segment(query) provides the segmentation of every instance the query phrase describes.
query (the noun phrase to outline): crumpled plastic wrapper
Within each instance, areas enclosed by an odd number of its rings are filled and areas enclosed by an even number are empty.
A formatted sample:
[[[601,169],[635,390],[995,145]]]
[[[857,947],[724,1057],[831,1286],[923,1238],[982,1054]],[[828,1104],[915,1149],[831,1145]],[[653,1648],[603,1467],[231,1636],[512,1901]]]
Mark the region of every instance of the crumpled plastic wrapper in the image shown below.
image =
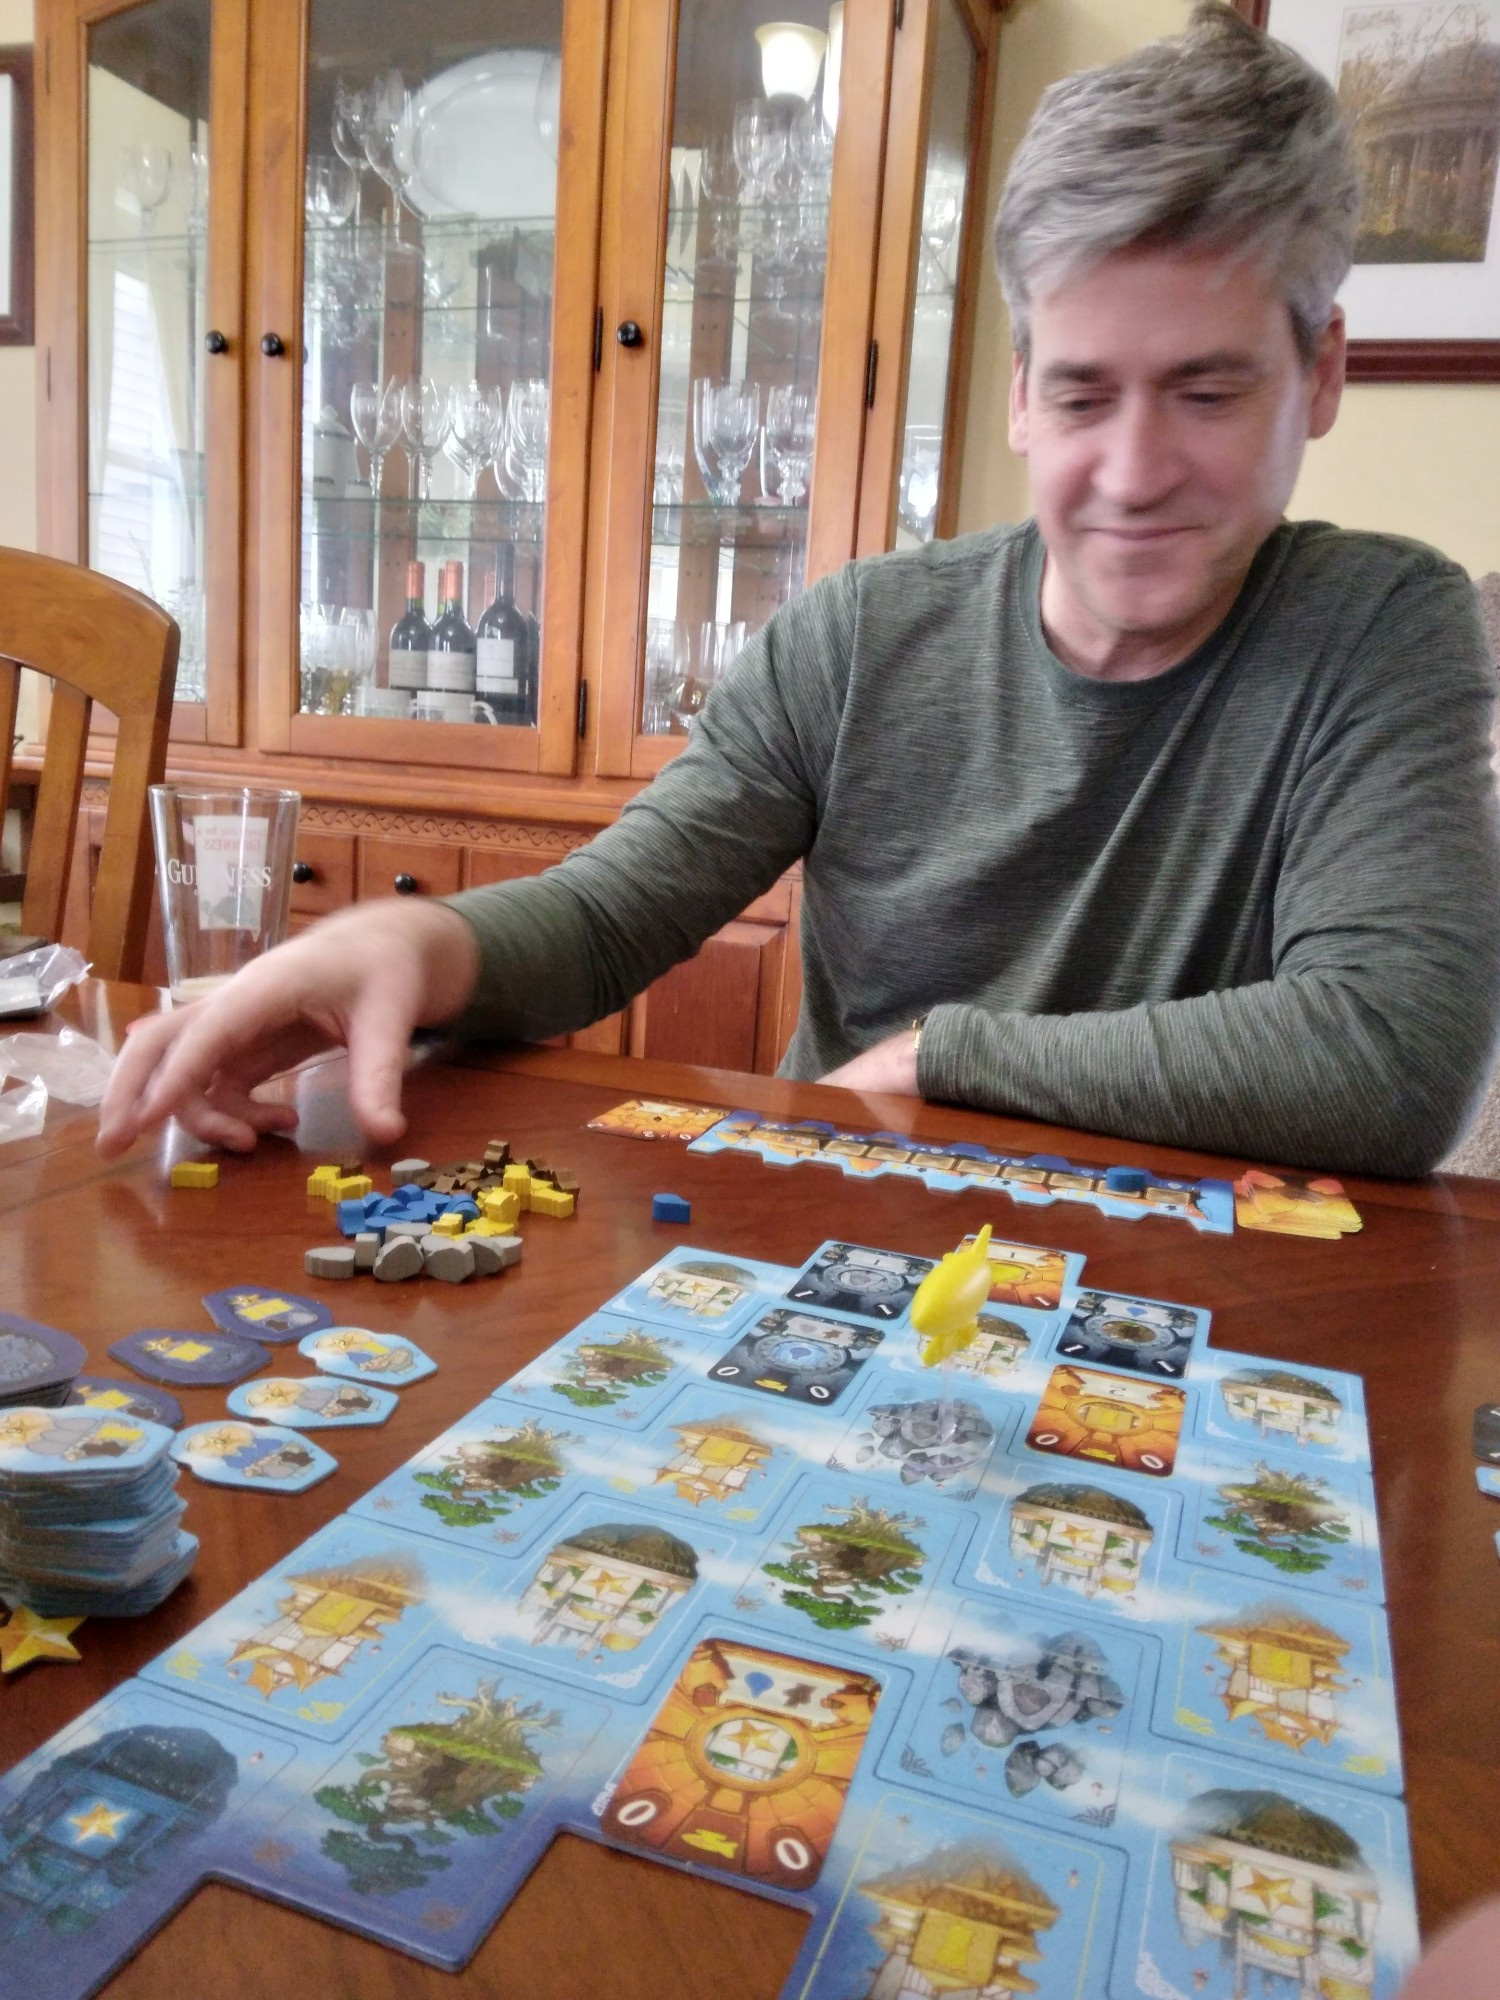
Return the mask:
[[[87,961],[74,949],[57,945],[46,945],[0,960],[0,1019],[33,1016],[51,1009],[69,988],[81,982],[90,969]]]
[[[48,1099],[47,1087],[38,1081],[0,1092],[0,1143],[38,1136],[44,1129]]]
[[[66,1103],[89,1107],[101,1103],[115,1060],[94,1038],[65,1026],[56,1033],[17,1033],[0,1039],[0,1073],[42,1086],[46,1092]]]

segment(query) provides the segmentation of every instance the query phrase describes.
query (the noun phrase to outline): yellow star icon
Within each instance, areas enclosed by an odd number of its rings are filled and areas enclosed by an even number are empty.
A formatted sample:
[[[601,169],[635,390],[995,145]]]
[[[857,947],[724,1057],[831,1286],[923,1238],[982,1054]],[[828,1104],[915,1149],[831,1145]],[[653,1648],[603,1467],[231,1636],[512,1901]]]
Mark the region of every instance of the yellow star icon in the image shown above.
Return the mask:
[[[0,1672],[9,1672],[38,1659],[76,1661],[82,1656],[66,1637],[83,1622],[81,1617],[44,1619],[23,1606],[13,1611],[7,1623],[0,1627]]]
[[[112,1809],[101,1799],[84,1812],[69,1817],[68,1824],[76,1828],[75,1845],[81,1845],[92,1838],[116,1839],[122,1824],[131,1817],[128,1809]]]

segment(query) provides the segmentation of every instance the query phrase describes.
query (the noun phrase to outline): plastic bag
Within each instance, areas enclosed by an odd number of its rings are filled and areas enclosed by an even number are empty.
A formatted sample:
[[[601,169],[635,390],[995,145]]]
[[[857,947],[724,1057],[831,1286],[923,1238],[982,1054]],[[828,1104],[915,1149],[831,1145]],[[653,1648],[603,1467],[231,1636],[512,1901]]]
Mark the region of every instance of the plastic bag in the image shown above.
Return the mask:
[[[0,961],[0,1018],[28,1016],[50,1009],[69,988],[81,982],[90,969],[86,960],[74,949],[57,945],[44,945]]]
[[[44,1128],[48,1101],[48,1093],[45,1084],[33,1082],[0,1094],[0,1143],[38,1136]]]
[[[56,1033],[18,1033],[0,1039],[0,1073],[39,1084],[60,1101],[81,1106],[95,1106],[102,1101],[114,1060],[95,1039],[79,1031],[65,1026]]]

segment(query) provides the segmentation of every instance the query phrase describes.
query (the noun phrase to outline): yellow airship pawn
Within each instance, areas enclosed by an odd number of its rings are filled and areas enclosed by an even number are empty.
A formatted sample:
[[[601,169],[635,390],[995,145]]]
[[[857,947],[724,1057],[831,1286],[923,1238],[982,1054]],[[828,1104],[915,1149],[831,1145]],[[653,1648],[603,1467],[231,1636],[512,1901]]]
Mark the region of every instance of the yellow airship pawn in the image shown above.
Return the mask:
[[[911,1325],[919,1337],[919,1359],[925,1367],[936,1367],[967,1347],[978,1331],[978,1315],[989,1294],[991,1282],[988,1254],[992,1226],[984,1225],[973,1241],[945,1254],[916,1290],[911,1309]]]

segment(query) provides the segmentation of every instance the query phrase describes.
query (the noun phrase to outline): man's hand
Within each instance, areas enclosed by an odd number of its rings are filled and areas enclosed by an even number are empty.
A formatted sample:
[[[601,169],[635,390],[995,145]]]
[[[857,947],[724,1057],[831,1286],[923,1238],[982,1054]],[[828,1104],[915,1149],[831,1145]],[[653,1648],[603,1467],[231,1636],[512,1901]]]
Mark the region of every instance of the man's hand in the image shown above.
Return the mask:
[[[349,1050],[349,1103],[369,1139],[388,1144],[406,1129],[399,1098],[412,1029],[439,1025],[462,1012],[478,975],[478,947],[467,921],[444,905],[392,899],[348,909],[251,963],[218,992],[198,1003],[132,1022],[101,1107],[97,1147],[105,1159],[117,1156],[142,1134],[173,1116],[197,1138],[233,1151],[252,1151],[261,1133],[295,1125],[295,1110],[251,1098],[257,1084],[321,1051],[343,1045]]]
[[[819,1080],[824,1083],[874,1094],[894,1094],[918,1096],[916,1034],[912,1029],[906,1029],[875,1045]]]

